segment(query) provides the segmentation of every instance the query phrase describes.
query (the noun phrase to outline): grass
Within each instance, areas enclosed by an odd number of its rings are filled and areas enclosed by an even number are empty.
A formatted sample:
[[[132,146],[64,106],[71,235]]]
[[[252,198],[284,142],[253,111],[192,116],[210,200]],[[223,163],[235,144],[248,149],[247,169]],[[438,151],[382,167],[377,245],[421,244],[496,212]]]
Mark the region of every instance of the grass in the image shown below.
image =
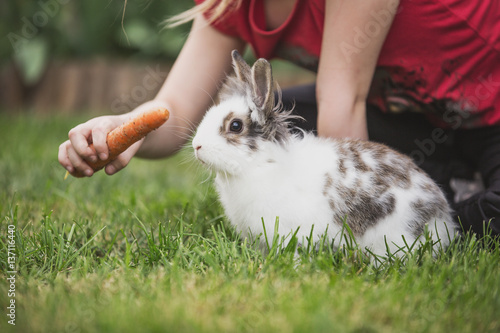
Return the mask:
[[[376,267],[350,249],[336,254],[324,243],[319,252],[303,247],[297,263],[292,249],[280,247],[280,239],[268,240],[275,249],[264,256],[255,245],[240,239],[229,226],[207,177],[181,155],[167,160],[153,162],[134,160],[127,169],[110,178],[101,172],[90,179],[63,179],[64,171],[57,163],[57,149],[69,129],[84,118],[34,116],[27,113],[15,116],[0,114],[0,137],[4,143],[0,152],[0,282],[0,332],[498,332],[500,328],[500,246],[490,238],[479,240],[470,235],[455,241],[449,249],[440,251],[435,258],[425,246],[404,260],[386,260]],[[16,264],[15,297],[9,297],[8,249],[9,227],[15,226],[15,244]],[[16,326],[8,324],[7,307],[12,298],[16,302]]]

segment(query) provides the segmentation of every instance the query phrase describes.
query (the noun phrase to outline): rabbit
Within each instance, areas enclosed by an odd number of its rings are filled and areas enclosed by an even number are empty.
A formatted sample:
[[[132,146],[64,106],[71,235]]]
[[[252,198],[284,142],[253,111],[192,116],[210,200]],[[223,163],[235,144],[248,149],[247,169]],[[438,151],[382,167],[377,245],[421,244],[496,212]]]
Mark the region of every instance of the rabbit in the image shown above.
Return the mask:
[[[414,243],[424,241],[426,229],[434,242],[440,242],[443,247],[448,245],[455,230],[450,208],[441,189],[408,157],[397,152],[382,144],[360,140],[323,138],[292,128],[292,110],[283,110],[279,86],[273,81],[271,65],[266,59],[258,59],[251,68],[236,50],[231,53],[236,76],[228,77],[220,93],[220,102],[208,110],[201,122],[192,141],[195,157],[203,165],[216,174],[215,186],[226,215],[235,229],[245,237],[255,237],[264,233],[264,225],[269,240],[273,238],[277,219],[279,237],[296,233],[299,242],[306,240],[315,243],[324,235],[331,239],[334,247],[345,246],[346,224],[359,247],[379,256],[387,255],[387,250],[393,253]],[[264,250],[265,238],[259,237]]]

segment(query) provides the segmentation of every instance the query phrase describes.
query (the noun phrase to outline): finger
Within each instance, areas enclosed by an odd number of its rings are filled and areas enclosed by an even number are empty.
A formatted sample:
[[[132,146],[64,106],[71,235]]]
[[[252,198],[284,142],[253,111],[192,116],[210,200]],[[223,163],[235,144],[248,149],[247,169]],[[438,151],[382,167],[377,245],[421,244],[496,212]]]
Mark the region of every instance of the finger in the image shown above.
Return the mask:
[[[105,170],[106,174],[111,175],[113,175],[127,166],[130,160],[131,159],[124,158],[123,154],[114,159],[113,161],[106,165]]]
[[[107,143],[107,137],[108,133],[116,127],[116,123],[109,120],[104,120],[104,119],[100,121],[99,126],[94,127],[92,130],[92,136],[94,148],[100,160],[106,160],[109,155],[109,149]]]
[[[126,167],[139,148],[143,140],[140,141],[135,143],[131,146],[124,152],[118,156],[115,160],[111,161],[105,168],[105,170],[106,174],[111,175],[112,175],[116,173]]]
[[[88,177],[92,176],[94,172],[93,170],[85,161],[75,150],[72,145],[69,145],[67,151],[67,155],[70,162],[73,168],[73,172],[69,172],[73,175],[78,174],[82,174]]]
[[[69,140],[68,140],[64,142],[59,146],[58,155],[58,160],[61,165],[69,172],[71,173],[75,170],[74,169],[68,157],[67,150],[69,145],[71,144]]]
[[[92,149],[88,143],[92,141],[91,132],[91,127],[86,123],[79,125],[69,131],[68,136],[72,146],[75,152],[83,158],[92,162],[97,162],[97,157],[94,149]]]

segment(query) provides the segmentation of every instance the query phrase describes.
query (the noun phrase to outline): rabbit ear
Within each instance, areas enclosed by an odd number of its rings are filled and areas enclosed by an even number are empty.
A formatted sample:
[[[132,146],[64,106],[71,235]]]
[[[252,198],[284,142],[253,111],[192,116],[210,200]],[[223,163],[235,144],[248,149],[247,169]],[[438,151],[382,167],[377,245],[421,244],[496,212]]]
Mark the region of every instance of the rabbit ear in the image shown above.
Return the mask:
[[[231,54],[232,56],[232,61],[235,72],[238,79],[245,83],[251,84],[251,69],[250,67],[243,58],[237,50],[233,50]]]
[[[274,103],[274,85],[271,66],[267,60],[263,59],[258,59],[254,64],[251,70],[252,71],[251,75],[254,101],[259,109],[263,110],[265,114],[267,114],[273,111]]]

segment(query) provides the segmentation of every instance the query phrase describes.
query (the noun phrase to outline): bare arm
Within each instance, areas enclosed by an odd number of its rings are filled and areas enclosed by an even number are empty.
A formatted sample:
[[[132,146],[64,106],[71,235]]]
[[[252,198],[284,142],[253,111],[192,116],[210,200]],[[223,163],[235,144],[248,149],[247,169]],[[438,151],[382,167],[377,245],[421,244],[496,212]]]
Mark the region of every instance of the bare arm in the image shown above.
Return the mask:
[[[384,42],[399,4],[399,0],[328,0],[326,4],[324,29],[317,81],[318,119],[318,134],[322,136],[359,138],[364,139],[368,138],[366,123],[366,100],[380,51]]]
[[[163,127],[149,135],[141,146],[137,154],[138,157],[155,158],[169,156],[180,148],[201,120],[205,112],[212,102],[221,82],[229,71],[231,64],[231,50],[236,49],[242,50],[245,44],[239,39],[224,35],[207,24],[204,18],[200,15],[194,22],[191,32],[181,52],[169,74],[163,86],[155,98],[154,103],[163,103],[171,112],[171,118]]]

